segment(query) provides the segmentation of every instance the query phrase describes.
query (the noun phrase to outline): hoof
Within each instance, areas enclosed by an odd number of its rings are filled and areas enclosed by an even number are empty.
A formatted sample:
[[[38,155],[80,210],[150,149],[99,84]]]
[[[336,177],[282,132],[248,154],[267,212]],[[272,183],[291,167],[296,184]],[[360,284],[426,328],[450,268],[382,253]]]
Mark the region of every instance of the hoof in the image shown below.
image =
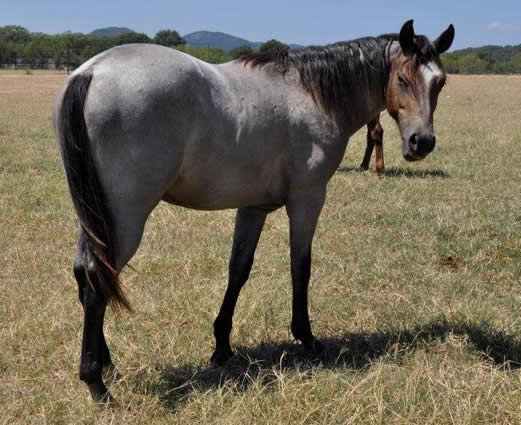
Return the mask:
[[[115,400],[103,383],[98,384],[90,384],[88,385],[93,401],[97,404],[109,407],[116,406],[117,404]]]
[[[219,366],[223,366],[232,356],[233,358],[233,352],[231,349],[225,350],[218,350],[216,349],[212,356],[210,360],[212,364]]]
[[[367,171],[369,168],[369,166],[362,164],[362,166],[361,164],[359,168],[360,170],[361,171]]]

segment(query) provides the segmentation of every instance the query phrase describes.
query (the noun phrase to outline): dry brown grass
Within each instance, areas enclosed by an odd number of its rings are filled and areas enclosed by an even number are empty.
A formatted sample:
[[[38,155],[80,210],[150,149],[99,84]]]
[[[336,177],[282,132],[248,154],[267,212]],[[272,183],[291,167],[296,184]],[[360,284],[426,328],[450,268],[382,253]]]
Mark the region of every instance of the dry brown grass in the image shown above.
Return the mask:
[[[387,173],[383,178],[355,171],[364,150],[363,133],[354,136],[343,163],[332,181],[315,239],[310,297],[314,332],[326,342],[326,352],[318,359],[307,358],[289,335],[290,298],[287,220],[283,210],[270,215],[262,235],[252,275],[239,300],[231,341],[240,354],[224,368],[213,368],[207,363],[213,347],[212,324],[224,291],[234,212],[196,212],[161,204],[149,220],[142,245],[132,263],[138,272],[126,269],[123,278],[136,313],[107,317],[107,335],[114,359],[124,376],[112,389],[121,407],[106,410],[91,404],[85,385],[77,379],[82,319],[71,268],[75,244],[74,218],[50,125],[51,103],[63,75],[0,75],[0,317],[0,424],[15,423],[155,423],[241,423],[480,424],[521,422],[521,346],[520,295],[521,259],[519,194],[521,154],[521,77],[451,77],[435,116],[439,146],[425,162],[411,165],[400,159],[397,131],[389,119],[384,119]]]

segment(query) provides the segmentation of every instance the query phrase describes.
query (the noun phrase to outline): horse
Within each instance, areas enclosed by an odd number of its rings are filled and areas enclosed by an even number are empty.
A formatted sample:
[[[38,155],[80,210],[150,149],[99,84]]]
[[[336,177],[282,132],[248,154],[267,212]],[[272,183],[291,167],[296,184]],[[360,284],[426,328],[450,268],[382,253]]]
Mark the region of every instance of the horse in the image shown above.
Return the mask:
[[[360,166],[361,170],[369,170],[369,165],[373,150],[375,147],[375,173],[379,176],[383,174],[385,170],[383,150],[383,135],[384,131],[379,119],[380,115],[379,114],[367,124],[366,143],[366,148],[362,162]]]
[[[435,147],[433,116],[446,76],[439,56],[449,48],[455,35],[452,24],[434,41],[415,34],[412,20],[406,22],[398,33],[276,53],[253,53],[222,65],[211,65],[176,50],[156,45],[132,44],[119,46],[98,54],[79,67],[58,92],[53,112],[54,129],[78,223],[77,249],[73,269],[84,317],[79,378],[86,383],[95,402],[113,399],[103,379],[104,372],[115,370],[105,339],[103,328],[106,306],[131,309],[118,277],[139,246],[147,218],[160,201],[198,210],[237,209],[229,269],[229,278],[222,305],[214,323],[215,349],[210,359],[219,366],[233,355],[230,343],[233,313],[241,289],[248,279],[257,243],[268,213],[285,206],[289,221],[292,291],[291,334],[310,352],[319,353],[323,348],[312,332],[308,312],[308,293],[313,235],[326,195],[327,184],[341,162],[350,136],[387,109],[398,125],[402,138],[402,156],[409,161],[424,159]]]

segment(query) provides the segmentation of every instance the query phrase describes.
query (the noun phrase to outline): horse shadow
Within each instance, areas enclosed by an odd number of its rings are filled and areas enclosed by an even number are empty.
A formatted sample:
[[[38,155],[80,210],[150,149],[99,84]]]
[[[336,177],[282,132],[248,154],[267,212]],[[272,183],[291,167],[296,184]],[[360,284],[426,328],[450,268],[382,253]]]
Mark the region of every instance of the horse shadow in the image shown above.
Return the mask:
[[[235,391],[244,392],[255,382],[268,386],[277,382],[277,372],[292,370],[313,372],[313,368],[347,370],[362,370],[368,368],[375,359],[390,355],[398,362],[408,352],[420,349],[427,344],[433,342],[443,343],[449,335],[464,336],[482,356],[496,366],[508,371],[521,367],[521,343],[517,337],[493,329],[485,323],[471,324],[455,321],[439,320],[409,329],[397,329],[373,332],[348,332],[336,337],[320,338],[325,350],[319,355],[312,355],[306,352],[300,344],[291,341],[275,342],[263,342],[255,347],[238,347],[235,355],[226,365],[219,367],[207,364],[198,366],[186,365],[180,367],[168,366],[160,369],[160,381],[146,391],[155,393],[167,408],[175,409],[178,403],[187,398],[194,391],[204,392],[222,387],[231,383]]]
[[[414,178],[427,178],[432,177],[445,178],[449,178],[450,176],[446,171],[439,169],[414,169],[398,167],[389,167],[391,168],[386,168],[382,174],[382,176],[389,177]],[[362,173],[367,171],[360,168],[353,166],[342,166],[337,169],[337,172],[344,173]]]

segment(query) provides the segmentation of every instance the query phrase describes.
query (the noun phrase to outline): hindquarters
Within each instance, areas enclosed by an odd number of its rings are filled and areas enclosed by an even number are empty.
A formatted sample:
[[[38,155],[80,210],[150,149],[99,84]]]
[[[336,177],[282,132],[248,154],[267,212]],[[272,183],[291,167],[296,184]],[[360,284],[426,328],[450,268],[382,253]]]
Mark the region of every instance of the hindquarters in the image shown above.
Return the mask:
[[[70,193],[77,215],[81,232],[85,236],[80,261],[85,267],[89,267],[95,275],[97,290],[103,294],[106,303],[110,302],[129,308],[128,303],[122,292],[115,267],[112,234],[113,218],[107,205],[104,191],[100,182],[97,169],[94,162],[84,114],[85,101],[92,79],[92,73],[86,71],[75,75],[68,81],[55,111],[55,126],[56,136],[61,153]]]
[[[159,88],[147,86],[148,79],[138,72],[134,74],[130,66],[127,78],[121,78],[120,68],[126,68],[124,57],[115,54],[121,64],[108,66],[106,62],[116,60],[108,52],[100,57],[83,66],[71,77],[58,97],[54,113],[55,133],[62,157],[70,193],[79,222],[78,246],[74,270],[84,311],[84,329],[80,370],[80,379],[86,382],[95,400],[105,400],[110,397],[102,377],[102,370],[113,368],[103,331],[105,309],[108,304],[130,308],[117,277],[123,267],[136,251],[142,237],[145,221],[176,174],[182,158],[183,146],[174,132],[176,119],[174,108],[164,92],[158,96]]]
[[[182,160],[186,140],[190,138],[188,112],[190,101],[186,95],[187,86],[181,81],[188,74],[181,69],[190,67],[183,56],[175,69],[177,56],[166,61],[161,57],[172,49],[158,49],[154,46],[143,47],[125,46],[104,53],[85,64],[72,76],[59,96],[55,110],[55,125],[57,141],[61,151],[70,191],[81,229],[86,234],[86,242],[79,256],[80,263],[97,271],[101,289],[107,302],[129,307],[116,277],[135,252],[140,242],[147,217],[162,197],[166,189],[176,177]],[[184,88],[185,92],[179,92],[178,87]]]

